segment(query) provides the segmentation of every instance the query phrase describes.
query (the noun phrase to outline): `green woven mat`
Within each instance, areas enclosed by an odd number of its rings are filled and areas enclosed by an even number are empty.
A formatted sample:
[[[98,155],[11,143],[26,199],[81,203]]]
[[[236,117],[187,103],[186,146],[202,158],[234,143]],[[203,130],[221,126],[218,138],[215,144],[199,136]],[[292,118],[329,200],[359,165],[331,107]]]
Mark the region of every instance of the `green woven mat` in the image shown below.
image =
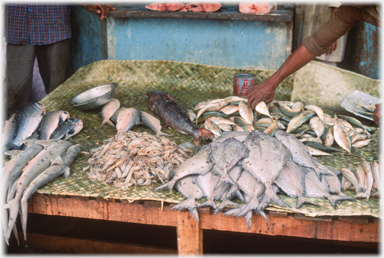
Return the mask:
[[[255,85],[267,79],[274,72],[254,69],[237,69],[170,61],[126,61],[102,60],[88,65],[79,69],[76,73],[40,102],[45,106],[47,111],[60,110],[67,110],[71,116],[82,119],[84,126],[82,131],[70,141],[81,144],[86,152],[101,145],[103,141],[115,135],[116,129],[107,125],[100,129],[102,120],[98,110],[94,111],[81,111],[73,107],[68,101],[75,95],[100,84],[117,82],[118,86],[114,97],[121,101],[121,107],[134,107],[140,110],[150,112],[145,95],[148,90],[159,89],[170,92],[185,109],[191,109],[200,101],[227,97],[233,93],[233,75],[237,73],[251,73],[255,75]],[[89,197],[120,200],[120,201],[151,200],[172,203],[178,203],[185,199],[175,190],[170,193],[165,189],[154,193],[153,189],[160,185],[155,183],[150,186],[132,187],[125,191],[115,187],[111,184],[105,184],[98,181],[88,179],[82,169],[87,166],[87,161],[90,155],[80,154],[71,167],[71,176],[65,179],[60,177],[37,191],[40,193],[54,195]],[[377,200],[346,202],[342,203],[337,210],[333,210],[326,199],[315,199],[321,208],[304,205],[302,209],[289,209],[290,212],[298,212],[311,216],[315,214],[335,216],[351,215],[350,210],[355,211],[354,215],[370,215],[379,218],[379,205]],[[370,152],[378,159],[377,132],[373,135],[374,139],[369,146],[358,150],[353,150],[352,154],[341,153],[330,157],[319,157],[322,163],[338,169],[346,166],[354,169],[358,165],[360,151]],[[275,95],[275,99],[282,100],[290,100],[294,78],[290,75],[278,88]],[[169,128],[163,128],[162,131],[171,135],[169,138],[179,144],[186,142],[193,143],[193,137],[183,135]],[[153,133],[150,129],[139,125],[134,127],[134,131]],[[285,202],[295,204],[297,199],[281,196]],[[276,206],[267,206],[267,210],[276,210]]]

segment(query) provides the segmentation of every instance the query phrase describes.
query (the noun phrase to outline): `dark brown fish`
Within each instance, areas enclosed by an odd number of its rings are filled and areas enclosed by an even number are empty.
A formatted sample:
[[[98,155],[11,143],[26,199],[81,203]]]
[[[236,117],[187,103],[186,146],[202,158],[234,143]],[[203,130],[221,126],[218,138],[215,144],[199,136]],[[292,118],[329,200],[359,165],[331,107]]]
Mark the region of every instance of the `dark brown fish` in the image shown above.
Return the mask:
[[[213,133],[203,128],[197,129],[194,125],[187,114],[171,95],[163,91],[157,90],[153,90],[146,93],[148,104],[152,112],[159,116],[167,125],[180,132],[185,134],[192,135],[194,138],[195,145],[199,146],[200,137],[213,137]]]

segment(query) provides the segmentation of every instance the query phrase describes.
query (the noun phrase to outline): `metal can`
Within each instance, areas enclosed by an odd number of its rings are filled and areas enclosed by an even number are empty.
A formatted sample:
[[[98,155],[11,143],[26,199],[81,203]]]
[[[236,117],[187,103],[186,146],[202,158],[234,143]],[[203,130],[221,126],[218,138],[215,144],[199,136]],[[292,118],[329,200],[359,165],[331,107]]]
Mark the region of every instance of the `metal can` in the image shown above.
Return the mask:
[[[235,96],[246,97],[248,92],[248,90],[249,88],[254,86],[254,75],[250,74],[235,74],[234,76],[234,80],[233,89],[234,87],[233,95]]]

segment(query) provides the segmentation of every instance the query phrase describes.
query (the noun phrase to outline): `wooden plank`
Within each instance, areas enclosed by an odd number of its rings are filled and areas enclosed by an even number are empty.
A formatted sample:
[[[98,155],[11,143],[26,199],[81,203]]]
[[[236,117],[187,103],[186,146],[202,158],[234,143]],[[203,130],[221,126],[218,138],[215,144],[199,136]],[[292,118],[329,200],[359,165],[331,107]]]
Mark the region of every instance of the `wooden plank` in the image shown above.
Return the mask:
[[[176,226],[177,221],[176,216],[176,211],[169,211],[169,207],[164,207],[163,212],[160,207],[150,206],[145,206],[141,205],[136,202],[132,203],[121,203],[102,200],[95,200],[87,198],[73,197],[68,198],[56,196],[48,196],[36,193],[30,199],[28,207],[28,212],[39,214],[74,217],[126,222],[153,225]]]
[[[35,248],[57,252],[70,253],[80,253],[84,254],[89,253],[103,253],[126,254],[177,254],[177,250],[162,248],[136,245],[120,243],[116,243],[86,239],[72,238],[28,233],[26,242],[23,235],[20,231],[19,233],[19,238],[22,245],[27,245],[32,248]]]
[[[199,222],[194,219],[188,211],[179,211],[177,217],[177,237],[178,255],[203,255],[203,233],[199,226]]]

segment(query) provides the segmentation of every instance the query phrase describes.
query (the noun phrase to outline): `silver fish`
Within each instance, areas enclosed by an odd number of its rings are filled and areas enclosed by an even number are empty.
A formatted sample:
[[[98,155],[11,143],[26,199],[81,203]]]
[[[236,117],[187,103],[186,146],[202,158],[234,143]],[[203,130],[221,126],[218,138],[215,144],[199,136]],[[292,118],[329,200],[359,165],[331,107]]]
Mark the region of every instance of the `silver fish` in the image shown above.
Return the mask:
[[[313,169],[320,179],[321,174],[328,174],[330,173],[323,170],[322,170],[315,165],[311,156],[308,150],[304,144],[300,142],[297,138],[291,135],[290,134],[280,130],[276,130],[278,131],[275,131],[275,137],[287,147],[291,152],[293,157],[293,161],[299,165],[300,165]]]
[[[192,174],[181,179],[175,185],[176,189],[187,199],[182,202],[170,208],[170,210],[179,210],[188,209],[190,212],[193,218],[197,221],[199,221],[199,217],[198,214],[195,200],[203,197],[203,193],[199,187],[195,184],[194,185],[193,180],[194,176]]]
[[[290,207],[286,203],[281,200],[271,187],[273,183],[280,173],[283,167],[287,161],[292,160],[292,153],[279,141],[276,138],[264,133],[257,131],[252,131],[248,136],[244,143],[249,150],[249,157],[244,159],[242,163],[243,168],[249,172],[265,186],[265,190],[264,195],[257,208],[257,212],[264,209],[268,204],[271,201],[282,207]],[[239,216],[244,216],[247,212],[247,210],[243,209]],[[254,209],[250,205],[247,209]]]
[[[104,105],[101,111],[101,116],[103,120],[101,125],[100,128],[102,128],[104,124],[108,124],[114,127],[116,126],[111,122],[111,120],[110,119],[116,111],[117,110],[120,108],[120,101],[117,99],[113,99],[108,102],[108,103]]]
[[[4,152],[9,150],[13,147],[8,145],[10,144],[15,137],[17,132],[17,127],[18,129],[16,118],[16,113],[15,113],[11,115],[9,119],[5,121],[5,123],[2,136],[2,144],[3,148],[2,152],[4,153]]]
[[[60,156],[71,144],[70,142],[59,140],[53,143],[49,143],[49,146],[44,150],[40,152],[25,166],[21,175],[18,181],[18,185],[14,199],[7,203],[9,207],[10,211],[10,216],[7,231],[5,235],[7,239],[10,237],[11,231],[14,225],[19,209],[20,204],[20,200],[25,189],[32,180],[52,164],[61,164],[62,160]],[[40,141],[39,144],[44,145],[43,141]]]
[[[254,116],[253,112],[248,103],[244,101],[241,101],[239,104],[239,111],[240,115],[247,123],[252,125],[253,124]]]
[[[334,138],[338,145],[348,152],[349,153],[351,153],[351,140],[343,124],[342,123],[339,119],[336,119],[334,123],[333,129],[334,133]]]
[[[83,123],[81,119],[74,118],[70,118],[67,120],[57,128],[55,129],[51,135],[50,139],[53,139],[66,140],[77,134],[81,131],[83,127]]]
[[[24,240],[27,240],[27,236],[26,232],[27,226],[28,202],[28,200],[33,193],[37,191],[41,187],[54,180],[59,176],[63,174],[63,177],[68,177],[70,172],[69,166],[73,163],[76,158],[81,151],[81,145],[77,144],[68,148],[62,156],[62,164],[56,164],[52,165],[45,170],[33,180],[31,182],[25,190],[22,197],[20,202],[21,210],[21,220],[24,237]]]
[[[23,140],[24,140],[33,134],[38,127],[45,113],[45,109],[43,105],[39,103],[26,103],[21,109],[16,112],[16,120],[18,125],[18,129],[17,133],[15,137],[11,142],[18,147],[22,146],[21,145]]]
[[[70,118],[70,114],[66,111],[56,110],[57,111],[52,111],[45,114],[42,119],[39,126],[39,131],[40,131],[38,140],[39,139],[44,140],[48,140],[55,129],[59,126],[66,120]]]
[[[318,138],[320,138],[323,134],[325,130],[325,126],[322,120],[318,117],[314,117],[310,119],[310,125],[312,129],[316,132]]]
[[[160,190],[166,187],[170,190],[168,191],[171,192],[176,182],[180,179],[185,177],[189,175],[195,175],[197,174],[204,175],[210,171],[214,165],[214,163],[208,161],[208,156],[209,150],[208,146],[199,150],[197,154],[185,160],[175,171],[174,177],[166,183],[156,188],[154,191]]]
[[[283,168],[281,172],[274,182],[279,188],[289,196],[297,199],[296,208],[300,208],[304,203],[313,204],[307,200],[304,196],[305,186],[305,176],[300,168],[295,163],[291,161],[287,161]]]
[[[365,185],[366,178],[365,171],[361,163],[360,165],[358,165],[356,169],[356,173],[358,180],[359,188],[361,191],[365,191],[366,190]]]
[[[117,117],[116,124],[116,128],[118,132],[123,132],[127,133],[132,127],[140,123],[140,111],[134,108],[122,108],[119,113]]]
[[[155,117],[147,112],[141,111],[140,114],[140,120],[142,124],[150,128],[155,132],[157,136],[166,135],[170,135],[168,134],[161,132],[161,124],[160,120]]]
[[[382,195],[383,197],[382,192],[382,185],[380,172],[380,168],[378,163],[376,162],[378,161],[373,161],[371,165],[373,177],[375,182],[377,186],[378,191],[381,197]]]
[[[344,177],[354,185],[356,189],[356,192],[360,192],[360,190],[361,190],[359,185],[358,180],[353,172],[346,168],[342,168],[341,171]]]
[[[373,175],[370,163],[368,161],[364,160],[363,162],[362,160],[362,165],[364,169],[366,176],[366,185],[367,185],[366,189],[362,195],[360,196],[363,198],[369,199],[371,193],[373,182]]]
[[[268,108],[264,101],[262,101],[255,107],[255,111],[259,113],[260,114],[262,114],[272,118],[271,113],[270,115],[269,110]]]

